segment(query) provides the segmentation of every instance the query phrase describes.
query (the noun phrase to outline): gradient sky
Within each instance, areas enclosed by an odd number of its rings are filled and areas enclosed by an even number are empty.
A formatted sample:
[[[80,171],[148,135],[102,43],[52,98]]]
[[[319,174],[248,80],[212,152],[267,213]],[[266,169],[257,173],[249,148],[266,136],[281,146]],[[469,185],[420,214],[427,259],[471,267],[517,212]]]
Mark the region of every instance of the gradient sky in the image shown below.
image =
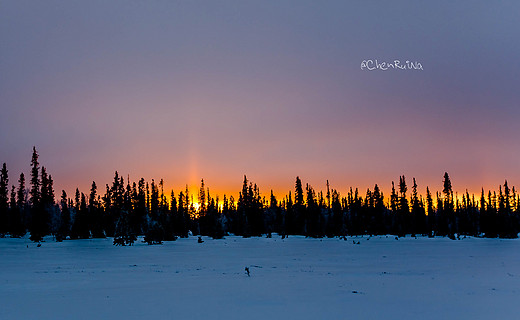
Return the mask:
[[[443,172],[449,171],[455,189],[479,193],[481,187],[496,189],[507,178],[512,185],[520,186],[520,2],[512,1],[256,1],[1,1],[0,11],[0,162],[7,162],[12,184],[21,172],[29,173],[32,145],[37,146],[41,162],[54,177],[56,193],[65,188],[70,195],[76,186],[86,193],[93,179],[101,187],[111,182],[115,169],[134,180],[164,178],[168,190],[198,185],[201,177],[215,193],[239,192],[244,173],[267,194],[270,188],[280,194],[293,189],[296,174],[319,190],[324,188],[326,179],[344,194],[350,185],[364,190],[378,183],[388,195],[391,182],[403,174],[409,179],[416,177],[422,193],[427,185],[434,190],[441,190]],[[359,65],[366,59],[419,61],[425,70],[362,71]]]

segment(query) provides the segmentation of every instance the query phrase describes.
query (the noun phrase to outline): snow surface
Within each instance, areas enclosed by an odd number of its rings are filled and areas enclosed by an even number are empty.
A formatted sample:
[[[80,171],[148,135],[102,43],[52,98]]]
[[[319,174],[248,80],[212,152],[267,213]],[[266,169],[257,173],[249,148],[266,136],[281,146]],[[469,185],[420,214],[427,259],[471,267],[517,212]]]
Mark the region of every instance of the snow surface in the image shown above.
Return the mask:
[[[308,239],[292,236],[284,240],[277,236],[270,239],[229,237],[219,240],[204,238],[205,242],[199,245],[196,236],[150,247],[140,242],[131,247],[114,247],[111,239],[78,240],[55,243],[50,238],[39,247],[27,239],[0,239],[0,319],[319,319],[497,319],[501,318],[516,319],[520,318],[520,240],[481,239],[469,238],[458,241],[441,238],[401,238],[397,240],[392,236],[339,239]],[[250,277],[243,271],[246,266],[250,269]]]

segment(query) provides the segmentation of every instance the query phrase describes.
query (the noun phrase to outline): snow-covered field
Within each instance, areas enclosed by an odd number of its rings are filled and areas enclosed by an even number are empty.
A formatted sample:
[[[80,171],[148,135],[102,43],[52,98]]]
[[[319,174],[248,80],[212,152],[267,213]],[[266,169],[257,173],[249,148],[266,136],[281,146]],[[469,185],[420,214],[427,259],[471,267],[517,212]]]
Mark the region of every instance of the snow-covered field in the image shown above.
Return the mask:
[[[205,239],[200,245],[194,237],[151,247],[140,242],[131,247],[114,247],[111,239],[79,240],[57,243],[49,239],[40,247],[26,239],[0,239],[0,319],[334,319],[501,319],[518,319],[520,315],[520,240],[478,239],[451,240],[442,238],[402,238],[396,241],[393,236],[384,237],[336,239],[307,239],[300,237],[280,238],[274,235],[272,239],[228,237],[222,240]],[[243,271],[246,266],[250,269],[250,277]]]

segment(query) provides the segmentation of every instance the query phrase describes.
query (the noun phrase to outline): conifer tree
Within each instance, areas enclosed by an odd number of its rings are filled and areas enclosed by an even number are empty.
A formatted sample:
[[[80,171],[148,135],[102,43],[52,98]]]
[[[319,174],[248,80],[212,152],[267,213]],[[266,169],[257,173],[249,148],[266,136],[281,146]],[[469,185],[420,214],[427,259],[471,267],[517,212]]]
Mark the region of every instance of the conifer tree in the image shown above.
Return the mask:
[[[205,188],[204,181],[205,180],[201,179],[201,184],[198,195],[199,207],[199,215],[204,216],[206,212],[206,192]]]
[[[295,184],[294,203],[292,207],[291,221],[292,223],[291,229],[288,233],[294,234],[305,235],[305,207],[303,190],[302,183],[299,177],[297,175]]]
[[[40,200],[41,195],[40,190],[41,183],[39,173],[40,171],[38,159],[38,154],[34,146],[33,148],[33,153],[31,163],[31,181],[30,198],[29,200],[32,207],[34,208],[38,207]]]
[[[372,216],[373,220],[373,233],[378,234],[386,234],[387,232],[385,222],[385,210],[386,210],[384,202],[384,196],[377,184],[375,184],[373,193],[372,194],[373,200],[374,212]]]
[[[8,175],[8,171],[5,163],[4,162],[2,168],[0,171],[0,236],[7,234],[10,228],[8,224],[9,206],[8,181],[9,183]]]
[[[288,196],[286,200],[285,213],[285,222],[283,230],[282,238],[283,238],[289,234],[290,234],[293,229],[294,231],[294,219],[295,221],[294,212],[291,192],[290,190]]]
[[[138,183],[137,192],[137,198],[135,211],[136,211],[135,215],[135,219],[132,223],[137,233],[142,234],[144,230],[143,225],[145,224],[147,213],[146,188],[146,184],[144,178],[141,178]]]
[[[427,210],[426,210],[428,222],[429,230],[429,236],[432,237],[434,236],[435,228],[435,214],[433,206],[433,201],[431,193],[428,187],[426,189],[426,196]]]
[[[509,188],[507,180],[505,180],[504,187],[504,200],[505,204],[504,206],[505,212],[509,215],[511,212],[510,193],[510,188]]]
[[[188,203],[185,202],[186,198],[183,192],[181,191],[178,196],[177,211],[177,220],[176,218],[178,229],[178,236],[184,238],[188,237],[189,233],[189,224],[190,220],[188,212]]]
[[[41,177],[40,200],[40,223],[44,234],[47,234],[51,225],[51,221],[56,221],[57,210],[55,210],[55,204],[53,184],[52,176],[48,175],[45,167],[41,167]],[[53,229],[56,231],[56,228]]]
[[[454,238],[455,228],[455,219],[454,202],[452,186],[451,181],[447,172],[445,172],[443,182],[443,193],[444,197],[442,210],[442,214],[440,216],[440,221],[441,235],[447,235],[451,238]]]
[[[108,208],[106,213],[107,217],[107,222],[105,226],[105,231],[107,236],[115,236],[116,230],[116,226],[121,217],[122,212],[124,204],[125,189],[124,185],[124,181],[122,177],[120,177],[118,172],[116,171],[114,175],[114,179],[109,193],[110,199],[110,207]],[[124,225],[127,221],[129,217],[123,217]]]
[[[46,226],[44,225],[45,221],[44,214],[41,202],[41,190],[40,169],[38,159],[38,154],[35,147],[33,147],[33,153],[31,163],[31,176],[30,203],[31,207],[30,208],[31,219],[30,220],[30,231],[31,235],[30,239],[35,242],[41,241],[46,232]]]
[[[90,232],[89,217],[88,210],[86,202],[86,197],[84,193],[80,192],[77,187],[75,192],[74,211],[74,221],[72,225],[71,234],[71,238],[76,239],[86,239],[90,238]]]
[[[81,193],[80,204],[79,209],[80,215],[82,218],[82,223],[81,225],[79,237],[85,239],[91,238],[90,237],[91,233],[90,235],[89,217],[86,198],[86,196],[83,192]]]
[[[305,222],[306,230],[306,237],[312,237],[317,238],[322,236],[322,229],[320,216],[320,212],[318,204],[316,200],[316,196],[315,192],[313,188],[307,184],[306,187],[307,200],[306,217],[306,224]]]
[[[88,204],[89,229],[91,230],[92,236],[94,238],[104,238],[105,236],[103,228],[103,220],[102,209],[101,205],[98,200],[97,190],[97,186],[94,180],[91,185]]]
[[[17,215],[16,219],[19,223],[17,228],[13,228],[19,237],[25,235],[26,231],[27,219],[29,209],[27,203],[27,197],[25,185],[25,178],[23,173],[21,173],[18,182],[19,184],[17,192],[17,200],[16,204],[17,208]]]
[[[240,235],[244,237],[250,237],[249,222],[247,221],[248,213],[252,205],[252,196],[250,193],[247,178],[245,174],[242,187],[242,191],[239,193],[239,197],[237,205],[237,210],[235,222],[235,227],[234,232],[236,235]]]
[[[26,232],[25,231],[24,221],[22,216],[23,212],[18,205],[17,200],[17,191],[15,186],[13,184],[11,191],[10,200],[9,223],[9,232],[12,237],[19,237],[23,236]],[[22,190],[25,188],[23,186]]]
[[[329,182],[327,179],[326,183],[326,187],[327,191],[326,190],[327,208],[329,208],[330,210],[331,206],[331,196]]]
[[[62,190],[61,201],[60,200],[61,209],[60,222],[56,238],[57,241],[61,241],[65,239],[69,236],[70,236],[71,222],[71,218],[70,211],[68,204],[68,198],[66,193],[65,190]]]
[[[278,201],[272,190],[270,192],[269,202],[266,208],[265,214],[266,232],[270,238],[272,232],[276,232],[280,234],[282,233],[283,216],[282,216],[280,208],[278,204]]]
[[[169,230],[171,230],[173,237],[176,238],[180,235],[179,226],[177,225],[179,220],[178,221],[178,217],[177,200],[173,190],[172,190],[170,195],[169,216]]]
[[[398,198],[395,189],[394,183],[392,180],[392,186],[390,200],[390,208],[394,214],[396,214],[398,209]]]
[[[148,218],[148,222],[147,231],[144,240],[149,244],[161,244],[164,239],[164,229],[160,222],[160,214],[159,207],[160,205],[159,192],[158,188],[155,184],[154,180],[152,179],[151,187],[150,202],[150,212]]]
[[[412,236],[416,233],[422,234],[426,234],[426,218],[424,209],[423,205],[418,196],[417,185],[415,178],[413,178],[412,195],[411,203],[412,203],[411,217],[412,223]]]
[[[340,199],[340,195],[337,190],[333,189],[331,195],[331,204],[333,231],[333,236],[344,237],[346,236],[346,232],[344,218],[344,213],[341,206]]]
[[[407,191],[407,187],[404,175],[400,177],[399,189],[398,220],[398,235],[403,236],[410,232],[410,220],[409,212],[410,214],[408,200],[406,195]]]
[[[132,206],[131,191],[130,180],[128,176],[126,188],[122,176],[116,186],[117,192],[116,192],[118,199],[119,204],[117,204],[117,218],[115,226],[114,237],[114,245],[133,245],[133,244],[137,238],[136,234],[132,228],[131,223],[131,216]]]

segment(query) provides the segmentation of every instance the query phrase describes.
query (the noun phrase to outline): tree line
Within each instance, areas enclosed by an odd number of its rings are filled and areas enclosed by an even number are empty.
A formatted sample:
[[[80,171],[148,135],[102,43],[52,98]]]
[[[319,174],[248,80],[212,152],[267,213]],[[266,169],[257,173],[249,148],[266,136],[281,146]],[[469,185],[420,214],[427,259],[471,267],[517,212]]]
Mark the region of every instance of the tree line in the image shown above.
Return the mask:
[[[460,197],[454,194],[449,175],[445,173],[443,179],[443,190],[433,195],[427,186],[425,196],[419,195],[418,187],[414,177],[409,193],[405,176],[400,176],[397,186],[392,182],[391,192],[387,201],[377,184],[363,194],[352,188],[343,196],[327,182],[325,192],[316,190],[308,184],[304,186],[300,178],[296,177],[294,192],[290,191],[285,197],[278,199],[271,191],[268,197],[262,195],[258,186],[244,177],[242,188],[237,199],[232,196],[212,196],[202,180],[200,188],[196,194],[189,193],[188,187],[176,195],[172,190],[168,199],[165,193],[163,180],[147,182],[142,178],[136,182],[125,179],[116,171],[112,183],[106,184],[104,192],[100,192],[94,181],[88,194],[76,190],[72,198],[63,190],[59,199],[55,197],[52,178],[44,166],[40,167],[38,152],[33,148],[29,186],[22,172],[19,177],[17,186],[12,184],[10,190],[8,171],[5,162],[0,171],[0,236],[22,237],[29,231],[31,240],[37,242],[47,235],[52,235],[58,240],[114,237],[114,245],[130,245],[142,234],[148,244],[157,244],[193,234],[208,236],[218,239],[230,234],[246,237],[270,236],[276,232],[284,238],[289,235],[303,235],[309,237],[343,237],[357,235],[436,236],[444,236],[453,239],[462,236],[517,238],[520,228],[520,198],[514,187],[510,188],[506,180],[497,191],[481,192],[480,196],[470,195],[467,191]]]

